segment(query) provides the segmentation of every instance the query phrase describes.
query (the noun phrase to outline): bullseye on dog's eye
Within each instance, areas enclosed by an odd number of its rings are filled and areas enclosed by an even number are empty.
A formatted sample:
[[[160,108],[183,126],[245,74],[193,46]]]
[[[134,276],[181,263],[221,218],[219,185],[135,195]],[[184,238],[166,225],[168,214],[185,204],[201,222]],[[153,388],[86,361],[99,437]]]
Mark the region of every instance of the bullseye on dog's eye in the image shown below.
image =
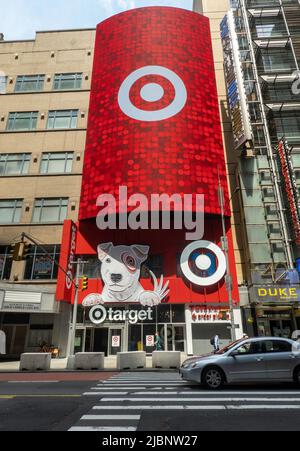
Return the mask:
[[[126,266],[127,266],[129,270],[134,271],[136,270],[136,263],[135,259],[131,255],[125,254],[123,257],[123,261]]]
[[[111,263],[111,259],[109,257],[107,260],[106,258],[106,263],[110,264]]]

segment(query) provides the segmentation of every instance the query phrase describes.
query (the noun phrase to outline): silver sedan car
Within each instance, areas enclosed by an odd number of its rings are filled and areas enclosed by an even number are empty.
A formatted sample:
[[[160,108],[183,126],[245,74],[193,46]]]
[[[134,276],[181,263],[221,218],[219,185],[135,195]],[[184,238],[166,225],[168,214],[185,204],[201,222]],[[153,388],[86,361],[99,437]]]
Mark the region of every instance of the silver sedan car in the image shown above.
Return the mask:
[[[181,367],[180,372],[184,380],[191,381],[203,384],[210,389],[220,389],[224,384],[262,382],[278,382],[293,381],[300,385],[300,343],[288,339],[280,338],[265,338],[244,339],[233,343],[216,353],[193,358],[186,360]]]

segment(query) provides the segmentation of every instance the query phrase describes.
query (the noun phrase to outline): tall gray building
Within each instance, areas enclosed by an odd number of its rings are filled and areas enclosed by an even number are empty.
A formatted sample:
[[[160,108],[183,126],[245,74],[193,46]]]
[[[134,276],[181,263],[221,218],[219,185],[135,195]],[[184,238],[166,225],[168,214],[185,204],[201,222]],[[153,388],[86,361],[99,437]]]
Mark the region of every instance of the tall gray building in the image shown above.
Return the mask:
[[[288,336],[300,327],[300,287],[299,283],[300,261],[300,211],[299,207],[300,177],[300,5],[298,0],[233,0],[229,11],[221,23],[221,36],[224,53],[224,66],[234,145],[232,150],[237,156],[236,174],[239,192],[245,259],[245,275],[249,293],[249,305],[244,307],[245,328],[250,334]]]

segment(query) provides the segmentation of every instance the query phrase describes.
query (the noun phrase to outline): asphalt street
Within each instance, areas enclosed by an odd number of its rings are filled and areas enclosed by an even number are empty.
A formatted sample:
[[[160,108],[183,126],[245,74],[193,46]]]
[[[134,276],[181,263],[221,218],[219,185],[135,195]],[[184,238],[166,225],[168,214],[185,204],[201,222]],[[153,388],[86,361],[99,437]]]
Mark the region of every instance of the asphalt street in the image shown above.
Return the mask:
[[[142,372],[140,373],[121,373],[100,381],[63,380],[45,380],[41,382],[27,381],[0,382],[0,431],[119,431],[129,432],[140,431],[178,432],[185,431],[251,431],[255,430],[278,431],[300,431],[300,389],[291,384],[243,387],[226,387],[223,391],[211,392],[198,386],[182,381],[176,372]]]

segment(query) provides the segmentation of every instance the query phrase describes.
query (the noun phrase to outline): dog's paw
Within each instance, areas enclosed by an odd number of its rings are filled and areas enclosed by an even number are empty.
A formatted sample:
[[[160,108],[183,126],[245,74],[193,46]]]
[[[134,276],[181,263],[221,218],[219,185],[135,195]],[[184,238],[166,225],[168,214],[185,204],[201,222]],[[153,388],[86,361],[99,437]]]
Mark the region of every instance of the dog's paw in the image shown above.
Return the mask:
[[[84,299],[82,304],[84,308],[85,307],[90,307],[101,304],[104,304],[104,299],[103,301],[102,295],[98,294],[90,294]]]
[[[159,305],[161,302],[160,296],[156,293],[151,291],[144,291],[139,297],[139,301],[143,306],[147,306],[151,307]]]

